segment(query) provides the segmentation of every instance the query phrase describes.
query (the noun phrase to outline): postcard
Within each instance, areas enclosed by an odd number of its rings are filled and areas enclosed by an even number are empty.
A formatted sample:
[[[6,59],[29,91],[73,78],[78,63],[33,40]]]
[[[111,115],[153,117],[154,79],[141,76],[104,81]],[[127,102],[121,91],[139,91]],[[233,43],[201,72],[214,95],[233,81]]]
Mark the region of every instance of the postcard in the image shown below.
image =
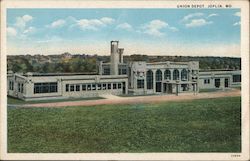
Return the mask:
[[[2,0],[1,5],[1,143],[1,160],[8,160],[249,160],[249,2],[244,0],[240,1],[153,1],[139,0],[129,1],[71,0],[47,0],[43,1],[33,0]]]

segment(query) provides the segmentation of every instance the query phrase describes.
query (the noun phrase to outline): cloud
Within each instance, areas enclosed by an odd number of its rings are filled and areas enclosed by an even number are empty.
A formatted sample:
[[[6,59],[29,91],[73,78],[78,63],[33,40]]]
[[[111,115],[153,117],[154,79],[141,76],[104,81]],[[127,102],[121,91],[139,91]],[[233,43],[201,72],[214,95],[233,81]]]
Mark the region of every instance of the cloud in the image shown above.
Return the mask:
[[[215,13],[213,13],[207,16],[207,18],[209,18],[214,17],[219,15]]]
[[[153,20],[148,23],[142,26],[143,31],[144,29],[143,33],[153,36],[159,37],[164,35],[164,33],[159,30],[166,28],[169,25],[165,22],[160,20]]]
[[[111,18],[107,17],[104,17],[100,19],[84,19],[76,20],[76,24],[72,25],[74,26],[78,26],[81,30],[92,30],[97,31],[100,27],[104,27],[108,25],[113,24],[113,23],[115,20]]]
[[[116,29],[123,29],[129,31],[130,31],[134,28],[129,24],[127,23],[123,23],[118,25],[117,24]]]
[[[58,19],[60,20],[57,20],[53,22],[49,25],[48,25],[45,27],[52,28],[59,28],[64,26],[66,22],[66,21],[62,19]]]
[[[17,34],[17,32],[15,28],[11,27],[7,27],[7,32],[8,36],[16,36]]]
[[[237,22],[236,22],[232,25],[235,26],[240,26],[241,25],[241,21]]]
[[[25,15],[21,17],[17,17],[16,19],[16,23],[14,25],[19,28],[25,28],[26,27],[26,23],[32,20],[33,18],[33,17],[29,15]]]
[[[210,21],[206,21],[205,19],[192,19],[190,23],[185,24],[185,26],[189,28],[196,27],[200,27],[206,25],[212,24],[214,22]]]
[[[202,13],[191,13],[193,14],[189,14],[183,17],[182,22],[184,22],[189,21],[191,18],[196,17],[200,17],[205,15]]]
[[[31,34],[35,32],[36,30],[36,28],[34,27],[29,27],[23,31],[23,34]]]
[[[112,24],[115,20],[111,18],[107,17],[104,17],[100,19],[103,23],[108,24]]]
[[[160,37],[166,34],[160,30],[164,29],[168,29],[175,32],[176,31],[178,31],[178,29],[169,25],[169,24],[164,21],[156,19],[157,20],[153,20],[148,23],[145,24],[141,26],[142,31],[139,30],[139,32],[140,32],[153,36]]]
[[[203,13],[191,13],[193,14],[189,14],[183,17],[183,19],[181,21],[185,26],[186,27],[188,28],[199,27],[211,24],[214,22],[212,21],[208,21],[209,18],[216,16],[218,16],[218,14],[214,13],[210,14],[207,16]]]
[[[237,12],[233,15],[236,16],[241,17],[241,13],[239,12]]]

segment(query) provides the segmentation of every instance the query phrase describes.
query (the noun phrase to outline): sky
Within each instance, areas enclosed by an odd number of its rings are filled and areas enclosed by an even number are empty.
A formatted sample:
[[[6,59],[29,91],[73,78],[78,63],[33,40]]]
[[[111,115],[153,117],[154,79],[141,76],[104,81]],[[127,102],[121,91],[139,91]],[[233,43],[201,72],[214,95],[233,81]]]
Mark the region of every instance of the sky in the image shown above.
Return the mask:
[[[171,55],[194,56],[217,56],[240,57],[240,34],[241,18],[240,9],[126,9],[122,8],[118,9],[102,9],[100,8],[96,9],[7,9],[7,55],[40,54],[48,55],[51,54],[60,54],[66,52],[74,54],[88,54],[109,55],[110,51],[110,40],[119,40],[119,46],[124,49],[124,55],[140,54],[153,55]]]

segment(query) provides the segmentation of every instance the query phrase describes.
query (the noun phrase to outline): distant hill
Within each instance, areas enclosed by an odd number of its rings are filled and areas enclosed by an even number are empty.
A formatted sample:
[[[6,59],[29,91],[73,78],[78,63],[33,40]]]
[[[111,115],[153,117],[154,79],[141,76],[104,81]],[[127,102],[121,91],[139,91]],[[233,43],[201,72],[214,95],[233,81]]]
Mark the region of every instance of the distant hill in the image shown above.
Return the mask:
[[[29,55],[7,56],[7,70],[11,70],[14,72],[20,72],[24,73],[29,72],[52,73],[72,72],[77,73],[79,72],[84,73],[92,73],[97,71],[97,61],[109,62],[111,57],[107,56],[90,55],[84,54],[72,55],[69,53],[64,53],[60,55],[35,55],[33,56]],[[213,70],[211,69],[232,70],[241,69],[241,58],[221,57],[202,57],[180,56],[152,56],[136,54],[129,56],[124,56],[124,62],[135,61],[157,62],[168,61],[199,61],[201,71],[202,70]]]

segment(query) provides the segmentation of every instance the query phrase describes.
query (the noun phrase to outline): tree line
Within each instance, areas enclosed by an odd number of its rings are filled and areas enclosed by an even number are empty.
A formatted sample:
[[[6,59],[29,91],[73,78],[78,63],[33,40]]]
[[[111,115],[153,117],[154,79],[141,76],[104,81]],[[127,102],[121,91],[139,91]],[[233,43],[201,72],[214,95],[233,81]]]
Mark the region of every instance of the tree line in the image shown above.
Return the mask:
[[[110,60],[109,56],[97,56],[99,55],[91,56],[73,55],[69,58],[65,58],[60,55],[47,56],[39,55],[41,56],[21,55],[16,56],[7,56],[7,70],[11,70],[14,72],[20,72],[24,73],[28,72],[51,73],[93,73],[97,72],[97,61],[109,62]],[[136,54],[129,56],[124,56],[124,62],[135,61],[157,62],[168,61],[199,61],[199,65],[201,70],[205,70],[222,69],[232,70],[241,69],[241,58],[219,57],[200,57],[178,56],[152,56]]]

